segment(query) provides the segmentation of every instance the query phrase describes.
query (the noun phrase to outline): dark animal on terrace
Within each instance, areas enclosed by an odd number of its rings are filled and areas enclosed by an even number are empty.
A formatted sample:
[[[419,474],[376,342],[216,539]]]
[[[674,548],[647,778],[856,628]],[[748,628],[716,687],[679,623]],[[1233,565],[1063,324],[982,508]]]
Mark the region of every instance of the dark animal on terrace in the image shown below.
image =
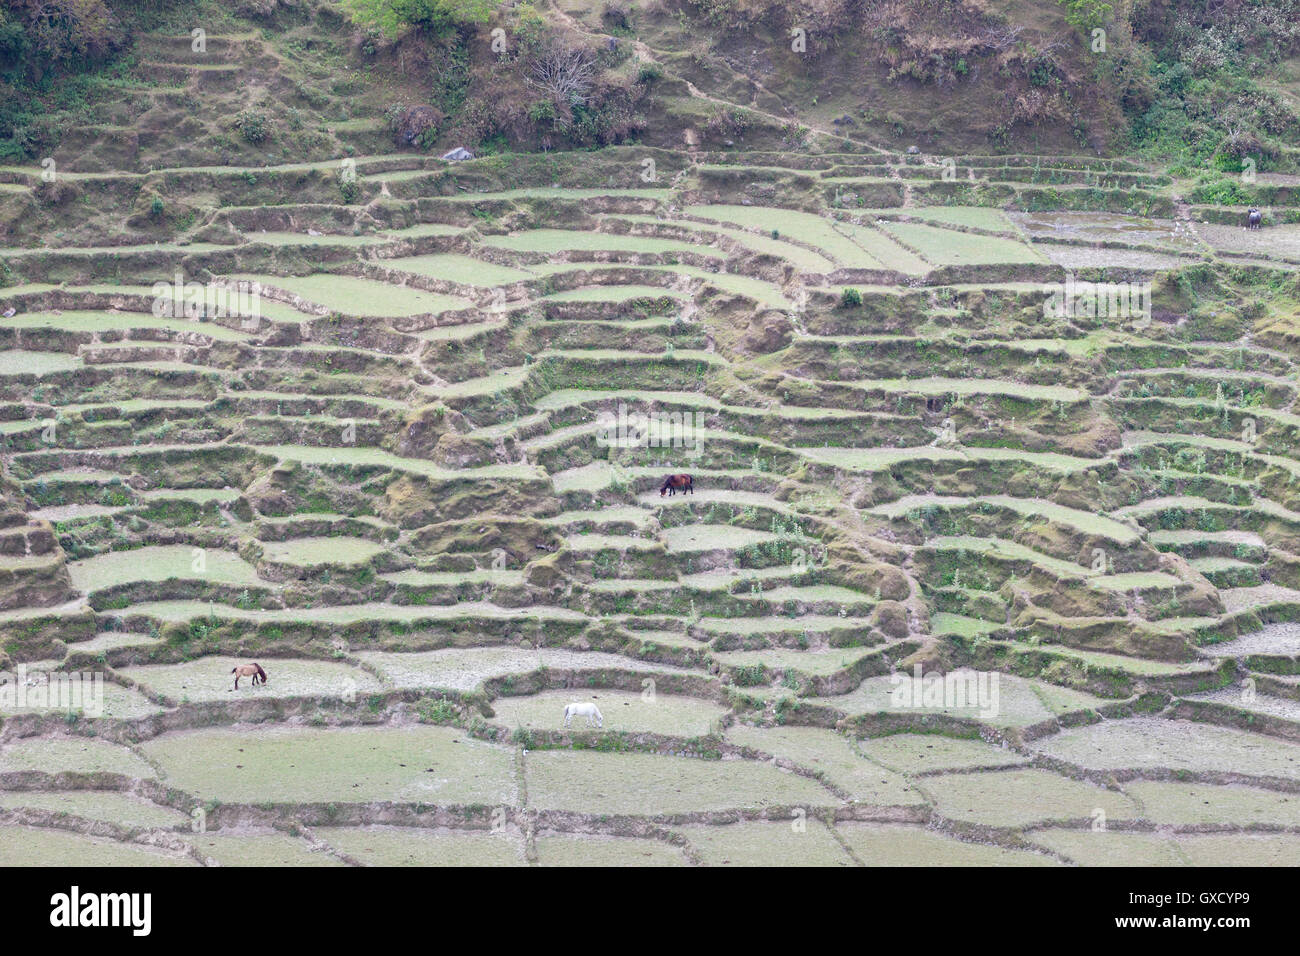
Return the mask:
[[[1251,208],[1248,212],[1248,229],[1259,229],[1262,222],[1262,213],[1259,209]]]
[[[684,493],[689,492],[693,495],[693,479],[691,475],[685,474],[667,475],[660,489],[661,498],[666,493],[671,496],[676,494],[679,489]]]

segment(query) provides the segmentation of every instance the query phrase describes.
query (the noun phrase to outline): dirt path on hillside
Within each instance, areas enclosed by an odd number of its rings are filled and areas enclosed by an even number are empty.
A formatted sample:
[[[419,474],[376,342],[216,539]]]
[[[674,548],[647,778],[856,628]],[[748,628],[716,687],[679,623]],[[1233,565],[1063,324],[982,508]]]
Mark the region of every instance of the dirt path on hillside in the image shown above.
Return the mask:
[[[793,114],[782,116],[752,105],[741,104],[705,93],[689,81],[683,79],[692,98],[699,99],[732,109],[743,109],[781,124],[795,124],[820,135],[839,140],[847,140],[879,154],[889,154],[887,150],[839,131],[826,129],[812,125]],[[548,8],[576,33],[606,43],[611,35],[590,31],[559,7],[554,0],[548,0]],[[658,64],[657,51],[639,39],[631,39],[631,45],[639,61]],[[782,99],[748,74],[737,70],[728,63],[727,67],[736,75],[744,78],[755,88],[781,102]]]

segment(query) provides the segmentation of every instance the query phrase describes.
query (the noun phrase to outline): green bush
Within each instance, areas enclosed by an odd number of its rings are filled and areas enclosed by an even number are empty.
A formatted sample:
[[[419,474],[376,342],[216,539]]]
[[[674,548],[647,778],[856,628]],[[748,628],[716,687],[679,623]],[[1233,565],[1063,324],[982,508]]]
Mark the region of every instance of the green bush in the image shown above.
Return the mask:
[[[554,103],[548,99],[542,99],[535,102],[529,107],[528,112],[529,119],[535,123],[544,123],[556,120],[556,111]]]
[[[1065,11],[1067,21],[1072,25],[1081,30],[1089,30],[1102,26],[1113,18],[1113,6],[1104,0],[1059,0]]]
[[[254,110],[244,110],[237,116],[235,124],[243,137],[249,144],[257,146],[267,141],[270,137],[270,126],[268,118],[261,112]]]
[[[424,28],[436,33],[441,33],[456,25],[483,23],[489,19],[497,6],[489,0],[344,0],[344,6],[353,21],[361,26],[375,28],[390,36],[396,36],[412,28]]]
[[[846,288],[842,290],[840,300],[840,306],[845,308],[854,307],[861,307],[863,300],[860,291],[855,288]]]
[[[1250,191],[1238,179],[1222,179],[1197,185],[1192,192],[1191,197],[1193,202],[1215,205],[1245,205],[1254,201]]]
[[[361,186],[355,176],[351,176],[345,177],[341,176],[339,180],[339,187],[341,196],[345,204],[351,204],[357,202],[360,198],[362,194]]]

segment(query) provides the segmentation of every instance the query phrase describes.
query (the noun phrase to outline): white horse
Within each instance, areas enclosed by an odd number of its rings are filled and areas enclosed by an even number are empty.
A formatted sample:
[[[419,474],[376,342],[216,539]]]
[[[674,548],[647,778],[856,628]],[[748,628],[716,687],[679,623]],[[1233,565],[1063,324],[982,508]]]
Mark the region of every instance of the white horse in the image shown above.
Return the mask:
[[[594,703],[571,703],[565,706],[563,727],[568,728],[572,718],[576,716],[585,717],[589,727],[598,727],[603,728],[603,715]]]

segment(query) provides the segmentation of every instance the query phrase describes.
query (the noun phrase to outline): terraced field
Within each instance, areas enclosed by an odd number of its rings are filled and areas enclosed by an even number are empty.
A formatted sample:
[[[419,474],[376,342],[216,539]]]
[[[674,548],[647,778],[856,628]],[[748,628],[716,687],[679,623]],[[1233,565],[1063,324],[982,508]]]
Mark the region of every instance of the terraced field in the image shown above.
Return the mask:
[[[220,166],[94,173],[102,183],[170,176],[219,179],[224,205],[176,244],[4,250],[0,329],[0,626],[6,665],[36,676],[95,670],[107,680],[102,714],[5,704],[0,738],[0,859],[104,864],[837,865],[1300,864],[1300,527],[1294,235],[1244,233],[1229,211],[1175,203],[1169,178],[1124,160],[962,156],[972,183],[940,179],[938,159],[823,138],[803,153],[608,148],[589,172],[580,160],[442,163],[419,155],[358,156],[355,202],[273,178]],[[168,313],[174,273],[193,283],[254,282],[253,309]],[[1132,313],[1051,305],[1086,282],[1140,284],[1150,308]],[[568,702],[595,702],[604,723],[561,725]],[[232,666],[258,660],[270,682],[232,687]],[[664,475],[693,474],[694,494],[660,496]],[[20,170],[0,202],[23,202],[35,179]],[[1028,162],[1051,171],[1051,190],[1023,176]]]

